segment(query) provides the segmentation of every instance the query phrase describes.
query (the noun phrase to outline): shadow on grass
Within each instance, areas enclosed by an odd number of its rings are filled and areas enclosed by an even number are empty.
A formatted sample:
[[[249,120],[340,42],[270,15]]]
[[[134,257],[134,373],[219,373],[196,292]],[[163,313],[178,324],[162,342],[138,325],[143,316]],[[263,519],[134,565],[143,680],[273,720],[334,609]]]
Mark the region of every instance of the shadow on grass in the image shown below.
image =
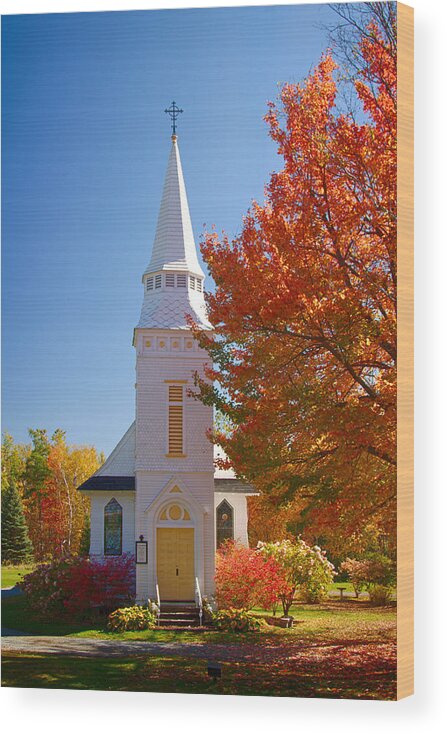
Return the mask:
[[[222,664],[222,679],[214,682],[208,678],[206,661],[182,657],[154,657],[142,656],[131,658],[99,659],[23,654],[8,654],[3,656],[2,675],[2,685],[10,687],[86,689],[97,690],[169,692],[182,693],[207,693],[223,695],[244,695],[294,697],[377,699],[395,699],[395,669],[385,664],[380,655],[372,661],[348,660],[343,663],[337,658],[332,665],[322,667],[318,656],[295,663],[258,664],[229,662]]]
[[[28,607],[25,595],[21,595],[2,599],[2,627],[18,630],[29,634],[42,635],[68,635],[88,630],[92,628],[92,622],[70,622],[70,620],[57,621],[53,620],[41,620],[35,617]],[[98,620],[98,626],[93,627],[99,630],[105,625],[105,619]]]

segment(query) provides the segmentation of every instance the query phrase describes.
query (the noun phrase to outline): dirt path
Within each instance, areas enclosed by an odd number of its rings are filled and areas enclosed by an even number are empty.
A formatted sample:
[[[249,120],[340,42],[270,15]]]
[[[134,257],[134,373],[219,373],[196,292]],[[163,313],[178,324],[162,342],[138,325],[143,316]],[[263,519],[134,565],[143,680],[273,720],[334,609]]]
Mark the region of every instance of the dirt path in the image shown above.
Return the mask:
[[[2,639],[2,650],[6,653],[15,652],[96,658],[127,657],[142,655],[210,659],[222,662],[241,662],[280,665],[286,663],[295,667],[305,666],[310,663],[317,666],[344,665],[350,657],[349,666],[355,667],[361,661],[382,669],[394,666],[395,648],[392,643],[379,643],[371,646],[360,641],[316,642],[304,642],[279,646],[214,644],[209,642],[197,643],[178,643],[174,642],[158,643],[134,640],[129,641],[41,636],[11,636]]]
[[[224,645],[209,643],[179,643],[171,642],[157,643],[142,641],[105,640],[90,638],[74,638],[42,636],[20,636],[15,635],[2,638],[2,652],[20,652],[41,654],[70,655],[88,657],[123,657],[146,654],[150,655],[179,656],[203,658],[213,657],[223,660],[230,660],[260,662],[285,660],[296,655],[297,651],[295,646],[287,652],[283,647],[267,649],[252,645]]]

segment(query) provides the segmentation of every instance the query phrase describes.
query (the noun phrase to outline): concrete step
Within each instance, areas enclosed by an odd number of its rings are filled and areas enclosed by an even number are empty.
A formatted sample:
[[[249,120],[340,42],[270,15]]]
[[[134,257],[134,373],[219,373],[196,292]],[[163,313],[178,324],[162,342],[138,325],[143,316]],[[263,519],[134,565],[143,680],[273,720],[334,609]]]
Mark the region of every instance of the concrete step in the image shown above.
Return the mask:
[[[199,614],[186,614],[181,612],[175,613],[160,613],[159,620],[159,624],[163,626],[187,626],[194,627],[199,625]]]
[[[177,614],[175,613],[198,614],[198,609],[195,604],[190,605],[180,604],[173,605],[169,605],[162,603],[160,608],[160,612],[162,613]]]
[[[200,622],[198,608],[194,602],[180,602],[161,602],[160,610],[159,623],[161,626],[180,627],[198,627]]]
[[[199,613],[194,613],[180,612],[176,613],[166,612],[161,612],[159,616],[162,619],[166,618],[177,619],[189,619],[193,620],[199,617]]]
[[[199,619],[198,617],[194,619],[176,618],[159,618],[159,625],[163,627],[199,627]]]
[[[198,616],[199,610],[195,608],[191,609],[162,609],[160,610],[160,614],[165,615],[173,615]]]

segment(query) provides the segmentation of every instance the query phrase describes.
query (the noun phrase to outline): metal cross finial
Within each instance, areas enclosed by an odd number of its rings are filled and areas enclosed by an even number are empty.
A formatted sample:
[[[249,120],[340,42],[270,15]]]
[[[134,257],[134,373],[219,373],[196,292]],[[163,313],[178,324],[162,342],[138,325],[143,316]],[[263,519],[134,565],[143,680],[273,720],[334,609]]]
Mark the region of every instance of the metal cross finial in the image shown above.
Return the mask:
[[[183,110],[178,108],[178,107],[174,101],[173,100],[171,107],[166,109],[165,108],[165,113],[169,114],[171,118],[172,130],[172,134],[176,136],[176,121],[179,114],[183,113]]]

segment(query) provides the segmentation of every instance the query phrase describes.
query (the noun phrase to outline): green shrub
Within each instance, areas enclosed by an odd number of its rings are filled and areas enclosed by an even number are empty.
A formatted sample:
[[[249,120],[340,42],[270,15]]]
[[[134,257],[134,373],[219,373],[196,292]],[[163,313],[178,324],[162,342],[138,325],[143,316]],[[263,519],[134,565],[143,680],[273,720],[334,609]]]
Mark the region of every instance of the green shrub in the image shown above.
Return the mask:
[[[367,588],[371,602],[377,605],[385,605],[390,601],[392,590],[396,583],[396,564],[392,559],[383,554],[375,552],[366,554],[360,559],[355,559],[347,558],[340,566],[341,570],[348,573],[349,578],[353,585],[357,597],[362,589]]]
[[[226,631],[239,632],[258,631],[262,625],[262,621],[246,610],[230,608],[232,609],[222,610],[213,615],[213,623],[219,630]]]
[[[372,604],[379,606],[383,606],[389,603],[391,599],[392,590],[391,587],[378,584],[371,584],[369,587],[369,597]]]
[[[380,553],[370,553],[365,556],[368,564],[369,564],[368,574],[366,579],[369,590],[370,585],[379,585],[389,587],[395,586],[396,582],[396,563],[392,559],[385,555]]]
[[[108,618],[108,629],[111,631],[122,631],[143,630],[152,628],[155,624],[155,615],[149,608],[141,606],[132,606],[134,607],[121,608],[111,613]]]

